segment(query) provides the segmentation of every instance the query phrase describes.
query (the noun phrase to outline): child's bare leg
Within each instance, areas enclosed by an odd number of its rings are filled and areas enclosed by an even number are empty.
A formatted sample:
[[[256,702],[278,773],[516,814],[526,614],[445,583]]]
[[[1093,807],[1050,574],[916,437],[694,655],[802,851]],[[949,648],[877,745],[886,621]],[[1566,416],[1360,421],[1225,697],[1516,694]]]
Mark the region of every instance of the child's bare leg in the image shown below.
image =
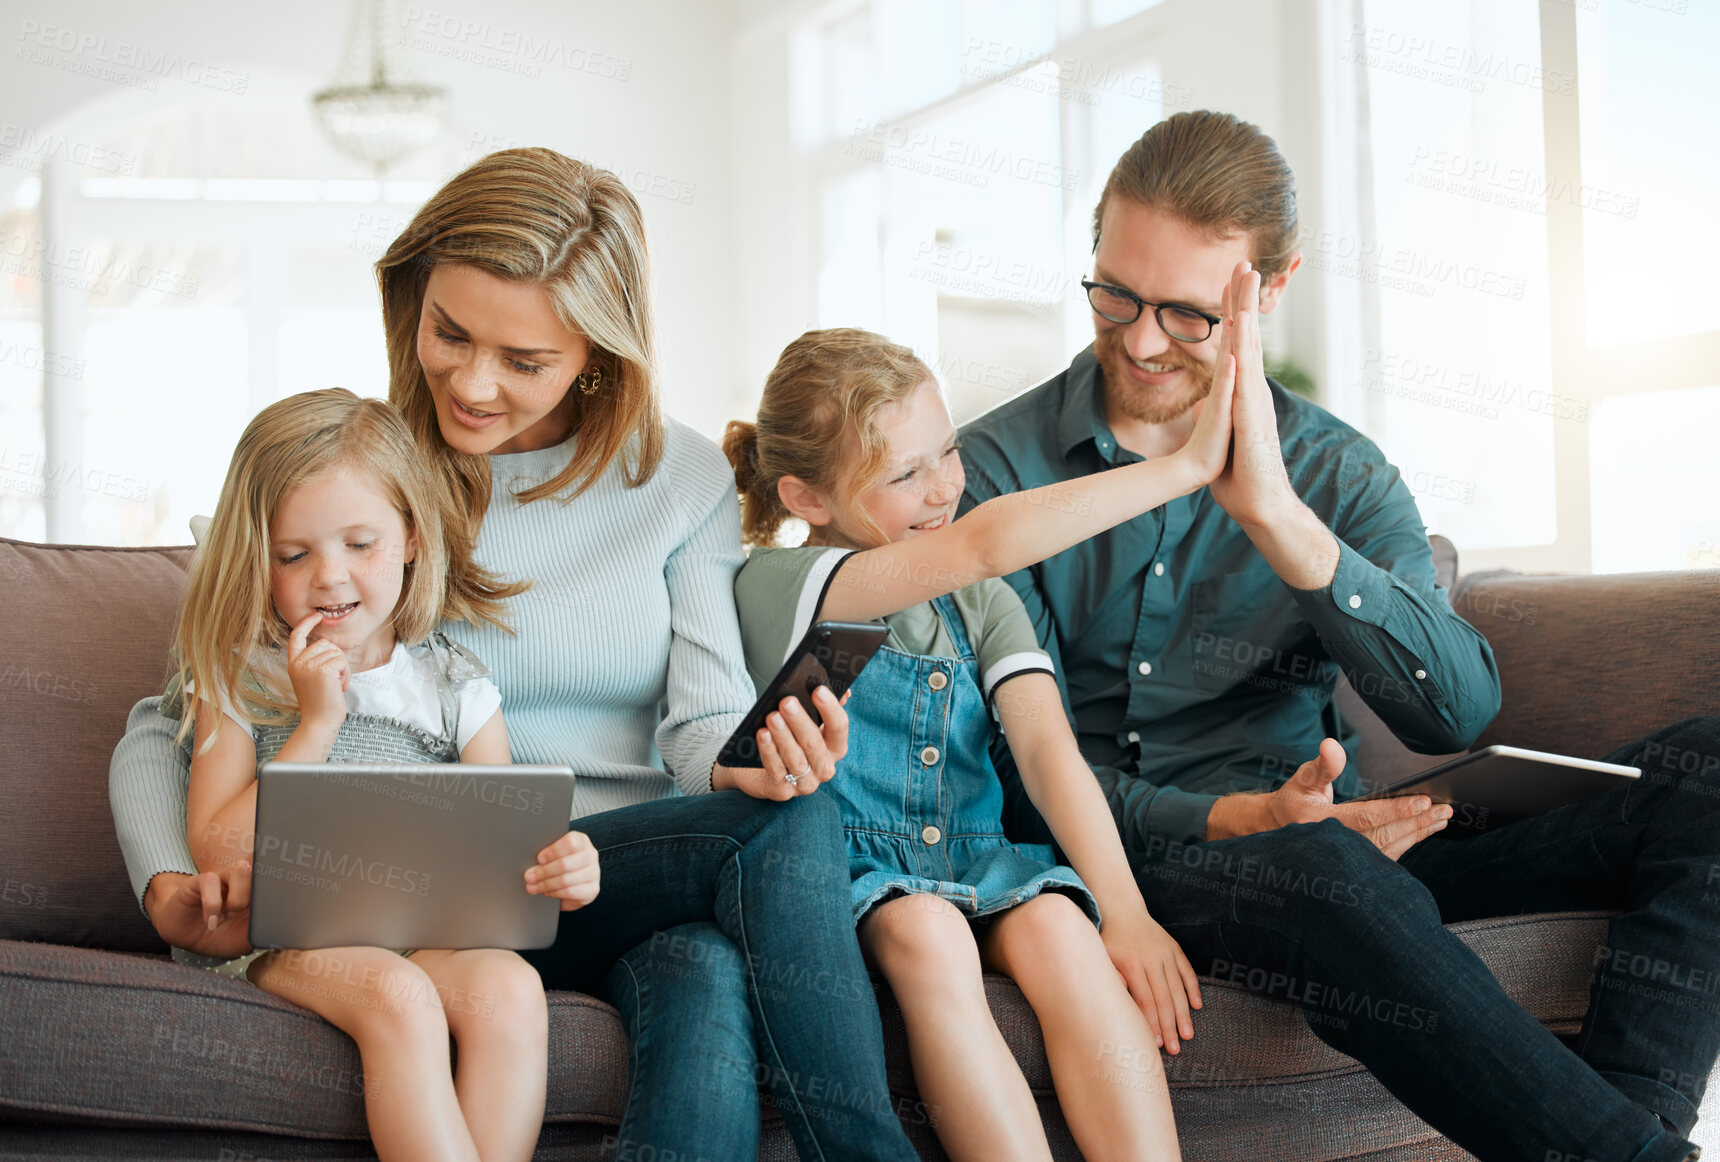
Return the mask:
[[[942,1146],[955,1160],[1050,1159],[1050,1152],[1030,1089],[995,1024],[985,997],[977,945],[965,915],[937,896],[920,894],[893,899],[870,912],[858,929],[862,948],[890,984],[903,1013],[915,1077]]]
[[[1062,893],[1047,892],[1000,916],[982,936],[981,947],[986,966],[1009,975],[1019,985],[1040,1021],[1060,1105],[1083,1156],[1088,1159],[1149,1159],[1166,1162],[1180,1158],[1167,1085],[1155,1037],[1110,960],[1095,925],[1074,901]]]
[[[263,990],[313,1011],[352,1037],[359,1048],[364,1070],[366,1115],[373,1144],[381,1162],[413,1162],[420,1159],[478,1162],[479,1157],[458,1102],[451,1074],[447,1024],[432,982],[423,969],[386,948],[351,947],[304,951],[288,951],[261,958],[250,967],[249,978]]]
[[[418,951],[411,957],[429,976],[441,1000],[446,1021],[458,1049],[454,1088],[481,1162],[530,1162],[541,1128],[545,1107],[547,1075],[547,1003],[539,973],[514,952],[490,949],[456,951]]]

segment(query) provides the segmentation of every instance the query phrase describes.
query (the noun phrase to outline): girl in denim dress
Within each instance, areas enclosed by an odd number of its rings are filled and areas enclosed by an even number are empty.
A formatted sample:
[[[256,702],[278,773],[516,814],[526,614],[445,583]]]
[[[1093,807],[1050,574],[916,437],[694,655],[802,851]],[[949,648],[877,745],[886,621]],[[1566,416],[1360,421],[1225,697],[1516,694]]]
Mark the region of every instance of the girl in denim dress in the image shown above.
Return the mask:
[[[981,970],[1005,973],[1019,985],[1041,1023],[1059,1102],[1085,1158],[1176,1158],[1178,1150],[1159,1046],[1192,1033],[1188,1009],[1201,1007],[1195,974],[1175,942],[1147,914],[1101,791],[1075,745],[1053,671],[1019,598],[1002,577],[1211,482],[1227,465],[1234,360],[1223,360],[1192,437],[1178,453],[1073,481],[998,497],[956,520],[964,480],[954,427],[930,370],[909,350],[867,331],[811,331],[786,348],[766,384],[756,424],[731,423],[724,443],[740,487],[749,557],[735,584],[749,671],[762,687],[814,621],[885,619],[890,635],[850,690],[848,752],[825,791],[836,796],[847,832],[857,933],[870,964],[888,980],[903,1012],[916,1079],[942,1143],[953,1158],[1050,1158],[1030,1089],[990,1014]],[[1049,846],[1012,844],[1002,832],[1002,789],[989,756],[998,730],[1007,741],[1028,791],[1073,867],[1059,864]],[[779,527],[792,516],[810,527],[804,546],[775,548]],[[779,755],[790,779],[806,766],[800,755]]]

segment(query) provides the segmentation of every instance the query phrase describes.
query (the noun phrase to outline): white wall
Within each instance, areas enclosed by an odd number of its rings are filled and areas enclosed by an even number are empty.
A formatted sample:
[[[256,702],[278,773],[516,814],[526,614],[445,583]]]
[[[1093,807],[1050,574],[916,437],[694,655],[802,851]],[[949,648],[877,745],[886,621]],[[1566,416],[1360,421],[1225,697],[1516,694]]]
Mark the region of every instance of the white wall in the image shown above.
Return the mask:
[[[634,0],[621,4],[582,0],[395,1],[387,26],[412,42],[404,54],[418,80],[444,86],[451,92],[454,128],[438,155],[443,177],[485,151],[519,143],[549,146],[623,172],[643,205],[652,244],[669,409],[705,431],[716,432],[735,390],[734,353],[740,299],[734,288],[727,44],[732,33],[730,3]],[[7,0],[0,25],[8,47],[0,78],[0,132],[19,136],[81,131],[157,103],[185,99],[236,104],[295,85],[307,94],[331,81],[340,65],[352,8],[350,0],[300,0],[283,8],[206,1],[145,4],[108,0]],[[98,66],[128,45],[217,66],[256,81],[247,95],[212,91],[163,77],[156,92],[70,71]],[[13,56],[49,27],[77,37],[73,51],[53,53],[57,68]],[[516,47],[523,41],[554,46],[560,60],[584,63],[585,71],[533,57]],[[0,166],[0,206],[30,173],[21,166]]]

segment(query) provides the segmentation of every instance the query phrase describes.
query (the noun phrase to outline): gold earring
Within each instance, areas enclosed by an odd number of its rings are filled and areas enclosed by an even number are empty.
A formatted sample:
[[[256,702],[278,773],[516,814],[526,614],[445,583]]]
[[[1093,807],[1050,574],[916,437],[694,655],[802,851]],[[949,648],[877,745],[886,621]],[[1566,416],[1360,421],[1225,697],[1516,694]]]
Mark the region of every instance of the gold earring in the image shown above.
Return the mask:
[[[574,381],[584,395],[593,395],[600,389],[602,381],[602,367],[597,367],[588,373],[582,372]]]

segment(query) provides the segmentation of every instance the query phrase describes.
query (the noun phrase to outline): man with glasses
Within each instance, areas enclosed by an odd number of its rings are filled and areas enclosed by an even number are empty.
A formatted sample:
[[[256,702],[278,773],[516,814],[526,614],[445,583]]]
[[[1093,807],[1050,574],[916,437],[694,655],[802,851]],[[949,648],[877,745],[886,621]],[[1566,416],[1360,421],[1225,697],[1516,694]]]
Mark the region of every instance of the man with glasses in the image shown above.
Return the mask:
[[[1435,754],[1465,749],[1499,710],[1500,683],[1487,640],[1454,613],[1438,585],[1424,526],[1403,479],[1368,438],[1264,376],[1257,317],[1277,307],[1299,263],[1293,174],[1270,137],[1230,115],[1194,111],[1156,124],[1120,159],[1095,210],[1093,270],[1085,282],[1096,339],[1064,372],[964,427],[965,510],[991,497],[1173,452],[1187,441],[1216,370],[1236,360],[1232,464],[1213,484],[1011,577],[1058,672],[1067,712],[1113,810],[1150,911],[1180,941],[1196,969],[1300,1002],[1316,1036],[1361,1061],[1416,1114],[1480,1158],[1680,1160],[1696,1156],[1687,1135],[1720,1044],[1719,995],[1667,1000],[1631,990],[1630,968],[1600,962],[1589,1016],[1575,1054],[1507,996],[1479,959],[1441,923],[1490,915],[1619,907],[1608,945],[1720,982],[1720,928],[1703,909],[1704,871],[1720,865],[1720,756],[1700,774],[1603,796],[1460,843],[1419,843],[1445,826],[1452,810],[1423,798],[1345,803],[1360,787],[1342,746],[1356,740],[1332,701],[1339,672],[1410,748]],[[1649,744],[1720,755],[1716,719],[1685,723],[1608,757],[1636,765]],[[1002,747],[993,755],[1011,797],[1018,837],[1048,840]],[[1182,1013],[1165,1046],[1174,1054],[1193,1026]],[[1356,997],[1389,998],[1384,1008],[1348,1005]]]

